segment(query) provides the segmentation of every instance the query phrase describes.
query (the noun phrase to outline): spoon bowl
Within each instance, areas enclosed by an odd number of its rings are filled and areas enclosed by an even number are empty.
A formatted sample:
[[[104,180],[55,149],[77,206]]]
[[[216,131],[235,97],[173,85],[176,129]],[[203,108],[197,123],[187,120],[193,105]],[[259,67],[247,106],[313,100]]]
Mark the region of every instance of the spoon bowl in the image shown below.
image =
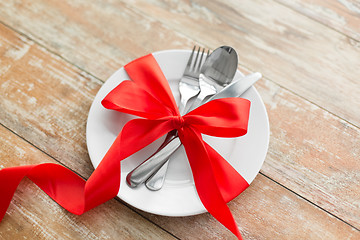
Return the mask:
[[[225,86],[229,84],[233,80],[238,64],[238,59],[236,51],[232,47],[226,46],[222,46],[214,51],[214,52],[209,55],[212,57],[209,57],[202,67],[201,71],[205,76],[209,78],[213,81],[221,86]]]

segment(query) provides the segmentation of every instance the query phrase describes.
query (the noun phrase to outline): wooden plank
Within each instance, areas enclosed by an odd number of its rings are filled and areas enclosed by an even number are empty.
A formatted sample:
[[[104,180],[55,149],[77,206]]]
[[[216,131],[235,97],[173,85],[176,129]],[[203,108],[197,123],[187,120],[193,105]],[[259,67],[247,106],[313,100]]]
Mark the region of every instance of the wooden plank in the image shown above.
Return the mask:
[[[293,240],[304,239],[313,240],[344,239],[353,239],[355,240],[360,238],[360,232],[354,229],[306,201],[293,194],[262,175],[258,175],[251,186],[240,195],[228,204],[231,209],[240,229],[244,239],[276,239]],[[164,227],[182,239],[235,239],[228,230],[223,227],[213,218],[208,213],[190,217],[180,217],[174,218],[158,216],[146,213],[141,213],[158,224]]]
[[[360,190],[360,166],[358,162],[360,154],[359,144],[360,140],[360,129],[312,104],[289,92],[269,81],[261,81],[257,86],[268,110],[271,130],[270,148],[261,172],[329,212],[360,229],[360,204],[359,200]]]
[[[108,78],[112,73],[123,65],[136,58],[152,52],[167,49],[191,48],[193,44],[191,40],[175,32],[159,22],[147,17],[143,14],[134,11],[121,1],[104,2],[100,1],[74,1],[22,0],[17,2],[13,1],[0,1],[0,21],[24,33],[71,62],[102,79]]]
[[[84,177],[89,177],[93,169],[87,151],[85,135],[85,131],[87,116],[93,97],[101,86],[101,82],[67,63],[60,58],[50,54],[45,50],[32,42],[1,25],[0,30],[0,51],[2,56],[0,66],[0,118],[0,122],[50,155],[64,163],[68,167],[75,170]]]
[[[333,0],[329,1],[313,0],[276,0],[279,2],[305,15],[330,27],[335,29],[340,32],[354,39],[353,44],[357,44],[356,41],[360,41],[360,7],[359,2],[355,1],[347,0]],[[353,41],[350,38],[349,41]]]
[[[136,0],[128,3],[144,14],[149,15],[174,29],[187,35],[213,48],[223,44],[227,44],[234,47],[239,53],[239,62],[253,71],[260,71],[265,76],[297,94],[347,120],[360,127],[360,88],[357,80],[360,73],[360,46],[356,41],[352,41],[347,37],[303,15],[290,10],[286,7],[271,0],[261,1],[216,1],[198,0],[173,4],[173,2]]]
[[[80,216],[74,215],[65,210],[57,204],[34,184],[29,179],[24,179],[16,192],[8,210],[3,220],[0,225],[0,239],[111,239],[175,239],[171,235],[161,229],[119,202],[115,200],[111,200],[104,204]],[[44,163],[55,163],[53,159],[0,125],[0,169],[7,167]]]

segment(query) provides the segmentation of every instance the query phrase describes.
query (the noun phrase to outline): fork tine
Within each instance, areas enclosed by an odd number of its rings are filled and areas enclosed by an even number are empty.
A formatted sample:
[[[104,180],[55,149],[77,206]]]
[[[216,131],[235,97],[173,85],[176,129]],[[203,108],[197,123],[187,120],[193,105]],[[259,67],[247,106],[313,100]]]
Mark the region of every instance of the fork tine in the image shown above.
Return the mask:
[[[193,70],[196,70],[196,66],[200,51],[200,50],[201,49],[199,45],[197,52],[197,53],[193,67]]]
[[[210,51],[208,48],[207,52],[205,52],[206,49],[199,46],[194,45],[194,46],[188,61],[183,75],[194,79],[198,79],[201,71],[201,69],[206,60],[209,56],[210,55]],[[197,52],[197,53],[195,52],[196,50]]]
[[[199,60],[199,63],[197,67],[196,71],[200,71],[201,67],[202,67],[204,54],[205,48],[203,48],[201,56]]]
[[[192,61],[196,46],[195,44],[194,46],[192,52],[187,63],[186,68],[186,69],[190,69],[190,68]]]

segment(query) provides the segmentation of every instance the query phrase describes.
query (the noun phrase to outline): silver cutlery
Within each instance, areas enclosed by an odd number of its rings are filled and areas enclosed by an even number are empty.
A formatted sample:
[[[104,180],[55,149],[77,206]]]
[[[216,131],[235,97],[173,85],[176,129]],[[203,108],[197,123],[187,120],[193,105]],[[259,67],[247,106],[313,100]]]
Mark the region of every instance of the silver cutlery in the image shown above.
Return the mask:
[[[195,57],[194,53],[196,52],[196,45],[194,47],[185,68],[184,73],[179,83],[179,89],[181,97],[179,106],[179,110],[181,114],[185,113],[190,106],[188,103],[189,100],[194,97],[200,92],[199,81],[199,77],[201,68],[203,64],[206,60],[209,55],[209,50],[205,57],[204,53],[204,48],[201,53],[201,49],[199,46]],[[129,173],[128,174],[126,179],[129,186],[134,187],[142,183],[152,175],[156,171],[162,167],[164,168],[167,167],[168,162],[159,161],[157,160],[163,159],[166,154],[167,156],[167,151],[174,151],[178,148],[178,144],[171,140],[177,137],[177,132],[178,131],[174,130],[168,133],[163,143],[155,153],[143,162]],[[162,165],[166,163],[166,167]]]
[[[217,99],[231,97],[239,97],[244,93],[262,77],[261,73],[256,72],[236,80],[231,83],[218,93],[214,95],[206,101],[206,102]],[[155,191],[160,190],[162,186],[164,181],[167,169],[167,164],[169,163],[169,159],[159,170],[146,181],[146,186],[151,190]]]
[[[167,167],[168,161],[169,156],[181,145],[180,139],[176,136],[176,130],[174,130],[173,133],[167,135],[172,136],[170,140],[166,140],[159,149],[160,151],[151,156],[148,160],[156,162],[156,167],[150,166],[141,167],[143,172],[149,172],[145,177],[141,179],[136,179],[133,183],[130,178],[132,176],[128,174],[127,181],[130,186],[135,187],[139,184],[147,180],[146,184],[149,189],[153,190],[157,190],[161,188],[163,182]],[[203,100],[202,104],[208,101],[220,98],[231,97],[238,97],[242,94],[249,88],[257,81],[261,78],[261,73],[254,73],[236,80],[230,84],[214,95],[206,100]],[[151,176],[151,178],[147,177]]]
[[[216,50],[211,54],[212,58],[209,58],[209,61],[206,61],[202,68],[199,78],[200,93],[197,96],[191,107],[191,111],[192,110],[201,105],[206,97],[211,96],[215,94],[222,89],[232,81],[237,69],[238,63],[238,59],[236,51],[232,48],[227,46],[222,46]]]

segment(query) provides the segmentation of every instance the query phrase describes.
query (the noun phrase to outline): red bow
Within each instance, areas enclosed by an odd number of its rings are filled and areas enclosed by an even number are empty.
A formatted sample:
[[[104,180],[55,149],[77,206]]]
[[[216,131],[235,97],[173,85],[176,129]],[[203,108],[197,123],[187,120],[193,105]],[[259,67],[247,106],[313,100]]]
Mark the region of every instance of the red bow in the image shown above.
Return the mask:
[[[116,196],[120,185],[120,161],[126,158],[172,130],[177,129],[181,141],[185,148],[192,171],[197,192],[205,208],[219,221],[241,240],[241,235],[226,203],[246,189],[249,185],[236,170],[211,147],[203,141],[201,133],[219,137],[237,137],[246,134],[249,115],[250,103],[247,99],[231,98],[214,100],[181,117],[167,81],[153,56],[148,55],[127,64],[124,68],[132,80],[124,81],[109,93],[102,102],[105,108],[111,109],[141,117],[128,122],[117,137],[99,165],[87,181],[84,180],[70,170],[60,165],[54,164],[44,164],[7,168],[0,170],[0,221],[3,218],[13,195],[22,178],[26,176],[63,207],[74,214],[81,214]]]

